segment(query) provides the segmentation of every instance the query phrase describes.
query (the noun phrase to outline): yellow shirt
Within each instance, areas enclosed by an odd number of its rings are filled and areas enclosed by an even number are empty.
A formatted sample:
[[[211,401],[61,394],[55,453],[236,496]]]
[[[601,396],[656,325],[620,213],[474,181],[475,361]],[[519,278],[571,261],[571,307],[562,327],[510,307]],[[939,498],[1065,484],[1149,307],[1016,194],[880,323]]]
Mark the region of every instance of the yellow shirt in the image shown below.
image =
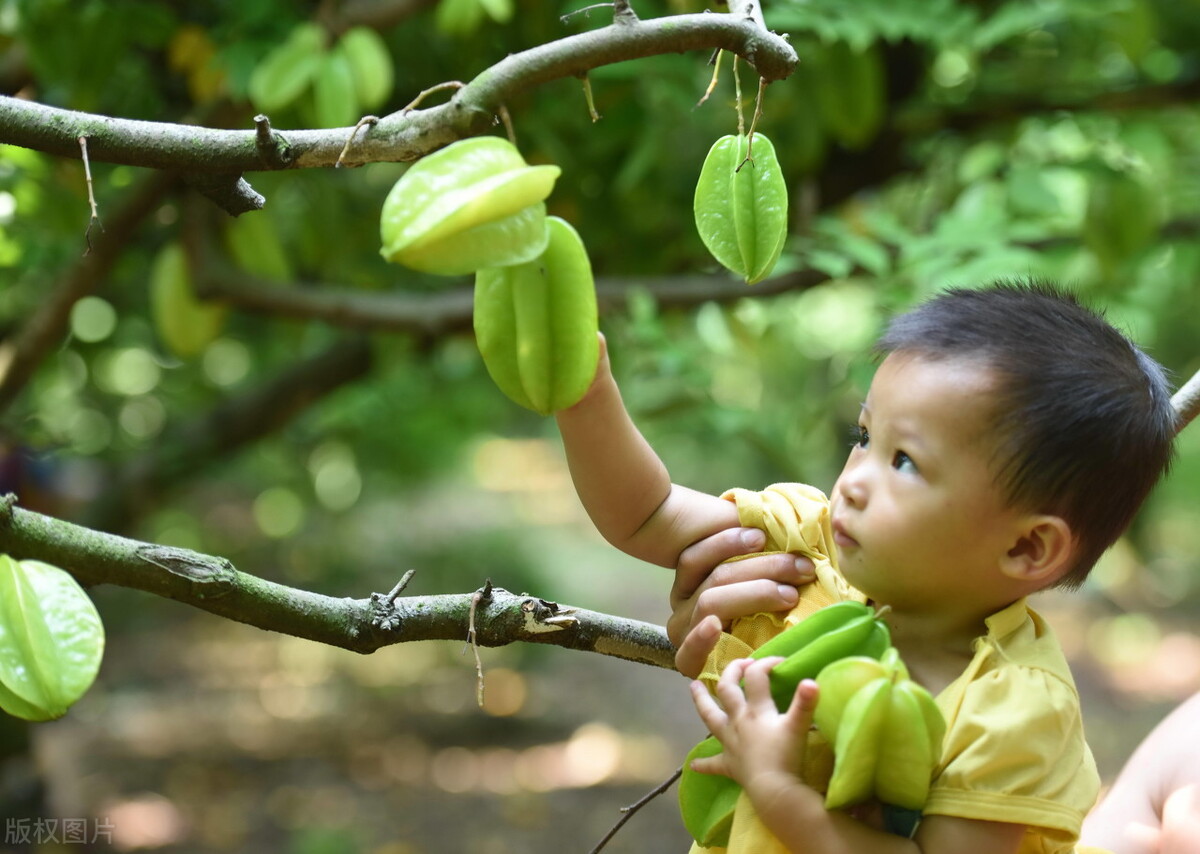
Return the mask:
[[[1048,626],[1023,598],[986,619],[987,634],[976,641],[973,659],[963,674],[935,698],[947,721],[942,761],[937,768],[924,813],[1027,824],[1028,828],[1018,854],[1065,854],[1074,850],[1083,818],[1098,794],[1099,778],[1084,736],[1077,692],[1061,649]],[[818,580],[802,589],[800,603],[783,618],[763,613],[735,622],[706,664],[702,678],[709,682],[732,660],[744,656],[771,637],[825,604],[849,598],[864,600],[838,573],[829,528],[828,501],[817,489],[799,484],[777,484],[760,493],[734,489],[722,496],[737,503],[741,524],[765,530],[768,549],[804,554],[816,563]],[[762,826],[744,792],[739,799],[727,849],[692,847],[693,854],[785,854],[786,848]],[[806,783],[823,792],[830,769],[826,744],[802,771]]]

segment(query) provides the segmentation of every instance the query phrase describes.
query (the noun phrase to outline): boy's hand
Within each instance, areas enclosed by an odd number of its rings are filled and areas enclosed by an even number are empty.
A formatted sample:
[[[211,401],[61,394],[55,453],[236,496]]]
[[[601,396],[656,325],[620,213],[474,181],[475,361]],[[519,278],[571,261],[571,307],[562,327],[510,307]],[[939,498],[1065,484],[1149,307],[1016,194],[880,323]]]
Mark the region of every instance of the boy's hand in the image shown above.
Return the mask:
[[[723,628],[737,618],[761,612],[787,611],[798,602],[798,586],[812,581],[816,574],[809,559],[787,554],[764,555],[724,564],[730,558],[759,551],[765,546],[765,534],[756,528],[730,528],[694,543],[680,554],[670,598],[672,614],[667,623],[668,636],[677,647],[676,666],[683,675],[693,678],[699,675]]]
[[[779,712],[771,695],[768,678],[769,670],[784,659],[773,657],[759,660],[744,659],[733,662],[726,668],[716,686],[717,703],[700,682],[693,682],[691,688],[694,702],[700,716],[711,732],[722,744],[722,754],[693,761],[693,769],[699,772],[720,774],[730,777],[748,789],[796,785],[804,761],[807,739],[818,697],[818,687],[814,680],[803,680],[797,687],[793,700],[786,713]]]

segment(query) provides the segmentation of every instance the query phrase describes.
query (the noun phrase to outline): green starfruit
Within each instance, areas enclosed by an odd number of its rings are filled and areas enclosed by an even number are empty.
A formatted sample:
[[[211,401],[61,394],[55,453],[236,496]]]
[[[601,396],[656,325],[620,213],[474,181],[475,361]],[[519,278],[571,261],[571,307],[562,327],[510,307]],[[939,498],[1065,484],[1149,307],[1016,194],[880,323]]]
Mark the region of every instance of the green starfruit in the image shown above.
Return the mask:
[[[547,244],[544,203],[562,170],[554,165],[529,166],[511,143],[496,137],[480,137],[458,141],[418,161],[398,180],[384,201],[380,222],[381,252],[386,259],[424,272],[457,276],[484,268],[522,264],[541,255]]]
[[[34,560],[16,560],[7,555],[0,555],[0,709],[26,720],[42,721],[58,718],[87,691],[96,677],[104,650],[104,631],[98,612],[89,597],[71,575],[56,567]]]

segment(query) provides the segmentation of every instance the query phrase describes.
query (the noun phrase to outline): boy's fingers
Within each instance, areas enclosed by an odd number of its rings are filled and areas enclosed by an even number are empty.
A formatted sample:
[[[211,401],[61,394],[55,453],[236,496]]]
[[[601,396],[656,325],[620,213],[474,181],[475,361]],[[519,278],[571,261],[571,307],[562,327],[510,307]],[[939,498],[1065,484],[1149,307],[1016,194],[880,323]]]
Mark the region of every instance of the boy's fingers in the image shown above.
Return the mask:
[[[690,678],[696,678],[703,670],[704,664],[719,640],[722,629],[722,622],[717,616],[710,616],[702,621],[684,637],[676,652],[675,661],[678,672]]]
[[[700,585],[707,579],[716,566],[731,558],[762,550],[766,542],[765,534],[760,530],[752,528],[728,528],[696,542],[681,552],[676,567],[676,581],[671,595],[686,598],[692,596]]]
[[[694,681],[689,685],[694,705],[699,715],[710,731],[715,733],[722,729],[727,719],[725,714],[710,695],[704,685],[698,681]]]
[[[722,673],[717,683],[715,690],[717,698],[727,712],[731,713],[737,709],[746,701],[741,686],[745,671],[750,661],[749,659],[739,659],[730,663]]]
[[[805,732],[812,726],[814,713],[819,697],[819,688],[815,680],[809,679],[803,679],[797,686],[787,714],[798,731]]]
[[[730,776],[724,755],[720,754],[713,756],[694,759],[691,764],[691,769],[700,773],[726,776]]]
[[[761,551],[765,544],[765,535],[761,530],[753,528],[730,528],[718,532],[691,545],[681,553],[676,565],[676,572],[671,597],[672,607],[705,588],[724,585],[752,579],[767,578],[778,582],[795,586],[812,581],[815,575],[812,560],[797,555],[776,553],[751,557],[727,563],[729,559]]]
[[[696,626],[710,616],[718,617],[723,626],[738,618],[762,612],[772,612],[791,609],[798,602],[799,594],[795,586],[788,584],[782,584],[767,578],[758,578],[704,588],[694,599],[677,605],[667,623],[668,636],[677,646],[682,645],[684,638]]]
[[[769,676],[770,670],[784,659],[780,657],[770,657],[762,659],[755,660],[744,668],[743,677],[746,700],[749,705],[761,707],[767,704],[774,711],[774,702],[771,694]]]

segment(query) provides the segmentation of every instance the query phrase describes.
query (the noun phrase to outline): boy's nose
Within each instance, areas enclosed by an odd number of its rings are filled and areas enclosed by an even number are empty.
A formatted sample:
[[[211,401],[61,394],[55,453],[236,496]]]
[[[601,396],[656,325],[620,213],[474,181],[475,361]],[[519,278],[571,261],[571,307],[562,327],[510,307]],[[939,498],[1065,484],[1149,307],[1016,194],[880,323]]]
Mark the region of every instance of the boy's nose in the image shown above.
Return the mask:
[[[861,508],[865,504],[867,495],[867,478],[863,466],[849,461],[835,484],[834,491],[842,496],[843,500],[852,506]]]

